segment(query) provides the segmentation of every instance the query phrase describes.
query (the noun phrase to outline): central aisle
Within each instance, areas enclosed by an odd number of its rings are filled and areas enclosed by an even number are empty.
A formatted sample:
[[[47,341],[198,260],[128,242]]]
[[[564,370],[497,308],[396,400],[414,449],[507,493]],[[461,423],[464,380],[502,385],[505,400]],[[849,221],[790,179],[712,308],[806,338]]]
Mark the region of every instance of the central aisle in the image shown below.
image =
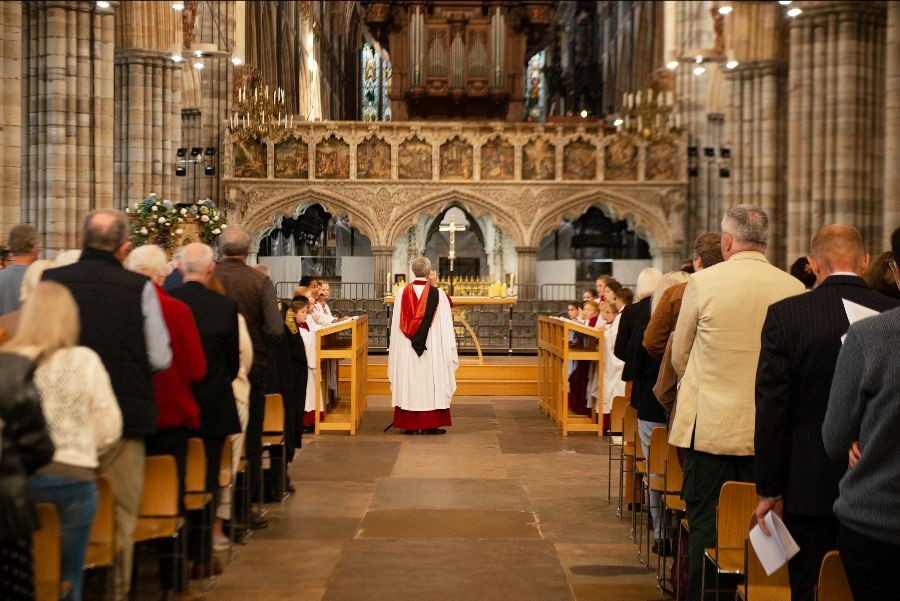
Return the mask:
[[[372,397],[359,436],[333,434],[304,437],[304,446],[290,470],[297,493],[280,506],[269,505],[270,528],[255,532],[206,596],[215,601],[261,601],[271,599],[346,601],[394,601],[399,600],[464,601],[648,600],[664,598],[654,585],[655,575],[639,564],[628,534],[630,524],[615,519],[615,504],[606,504],[606,441],[583,433],[564,440],[531,399],[455,398],[452,408],[454,425],[445,436],[412,436],[381,432],[392,418],[387,397]]]

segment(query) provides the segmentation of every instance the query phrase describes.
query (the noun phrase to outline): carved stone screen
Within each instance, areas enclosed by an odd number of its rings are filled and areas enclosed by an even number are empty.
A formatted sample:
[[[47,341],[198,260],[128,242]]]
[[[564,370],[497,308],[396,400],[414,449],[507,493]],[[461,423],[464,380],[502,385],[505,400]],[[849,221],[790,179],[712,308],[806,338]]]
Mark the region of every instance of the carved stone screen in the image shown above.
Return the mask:
[[[440,149],[440,175],[441,179],[457,179],[470,180],[473,176],[473,149],[471,145],[465,142],[458,137],[455,137],[442,145]]]
[[[604,176],[607,181],[637,180],[637,166],[638,148],[630,139],[623,137],[614,140],[605,148],[605,169]]]
[[[522,152],[522,180],[551,180],[555,179],[555,147],[543,138],[538,138],[524,145]]]
[[[514,171],[515,153],[513,145],[508,141],[499,137],[491,139],[483,145],[481,151],[481,171],[480,176],[482,180],[510,180],[514,179]]]
[[[375,137],[370,137],[359,143],[357,147],[357,179],[391,179],[391,152],[390,145],[382,139]]]
[[[349,179],[349,166],[350,160],[349,145],[343,141],[332,135],[318,143],[316,149],[316,171],[315,175],[317,179]]]
[[[597,156],[595,146],[583,140],[574,140],[564,147],[564,173],[563,178],[569,180],[592,180],[596,179],[597,164]]]
[[[427,142],[419,138],[413,138],[400,144],[398,151],[398,179],[432,179],[432,146]]]
[[[308,178],[309,165],[309,150],[308,146],[302,139],[296,138],[291,138],[275,145],[275,177],[289,179],[304,179]]]
[[[676,180],[677,158],[678,147],[671,141],[658,141],[647,146],[646,167],[646,179],[654,181],[669,181]]]
[[[267,177],[267,165],[266,146],[261,142],[253,140],[237,140],[234,145],[234,176],[240,178],[263,178]]]

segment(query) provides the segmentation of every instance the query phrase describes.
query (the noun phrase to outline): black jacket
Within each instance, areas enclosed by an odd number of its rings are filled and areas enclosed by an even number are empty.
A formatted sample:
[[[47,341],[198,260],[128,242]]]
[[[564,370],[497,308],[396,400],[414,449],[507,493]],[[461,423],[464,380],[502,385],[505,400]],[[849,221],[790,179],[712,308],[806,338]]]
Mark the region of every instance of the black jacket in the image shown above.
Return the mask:
[[[52,460],[55,449],[47,429],[37,393],[32,383],[33,367],[31,361],[17,354],[0,353],[0,437],[0,541],[9,542],[26,538],[38,527],[37,517],[27,495],[27,477]]]
[[[126,270],[111,253],[86,248],[82,253],[79,261],[74,264],[46,271],[42,279],[59,282],[68,288],[78,305],[80,320],[80,344],[89,347],[99,355],[108,373],[123,416],[123,437],[138,437],[154,433],[157,427],[157,415],[151,371],[148,359],[144,330],[144,320],[141,302],[143,290],[148,281],[145,276]]]
[[[237,314],[237,305],[233,300],[208,289],[198,282],[190,281],[171,291],[170,295],[188,305],[193,313],[205,354],[207,365],[206,377],[192,387],[200,409],[201,427],[200,433],[204,437],[218,437],[241,432],[241,428],[231,384],[239,371],[239,340]]]
[[[649,297],[634,304],[631,313],[634,319],[627,345],[626,355],[633,384],[632,389],[631,405],[636,408],[638,420],[659,423],[667,423],[667,418],[665,411],[653,392],[653,388],[657,382],[660,366],[660,362],[651,357],[643,347],[643,338],[651,317],[651,301]],[[622,333],[621,328],[617,335],[616,346]]]
[[[871,290],[862,278],[851,276],[831,276],[813,291],[780,301],[769,308],[763,327],[756,381],[756,409],[755,442],[757,493],[766,497],[784,496],[785,513],[809,516],[833,516],[832,506],[838,495],[838,483],[847,469],[847,458],[836,461],[829,458],[823,445],[822,430],[832,379],[841,376],[834,373],[843,338],[849,325],[842,299],[883,312],[899,305],[897,301]]]
[[[645,305],[648,312],[651,300],[649,297],[642,300],[624,307],[619,318],[619,324],[614,351],[614,355],[626,364],[624,365],[621,379],[624,381],[633,381],[634,377],[632,370],[632,359],[629,353],[629,346],[632,334]]]

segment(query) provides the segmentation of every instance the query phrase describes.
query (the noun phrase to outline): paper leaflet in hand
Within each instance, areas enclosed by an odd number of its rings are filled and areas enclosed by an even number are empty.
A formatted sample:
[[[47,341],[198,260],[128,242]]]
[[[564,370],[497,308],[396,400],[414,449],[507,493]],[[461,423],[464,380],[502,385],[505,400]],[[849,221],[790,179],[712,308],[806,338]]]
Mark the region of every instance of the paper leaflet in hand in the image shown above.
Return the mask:
[[[770,576],[782,566],[800,550],[781,519],[776,513],[770,511],[763,517],[770,534],[766,535],[758,524],[752,528],[749,534],[750,541],[764,570]]]
[[[872,309],[845,299],[842,299],[843,304],[848,320],[851,325],[863,319],[877,315],[879,315],[878,311]],[[846,333],[841,339],[842,344],[846,337]]]

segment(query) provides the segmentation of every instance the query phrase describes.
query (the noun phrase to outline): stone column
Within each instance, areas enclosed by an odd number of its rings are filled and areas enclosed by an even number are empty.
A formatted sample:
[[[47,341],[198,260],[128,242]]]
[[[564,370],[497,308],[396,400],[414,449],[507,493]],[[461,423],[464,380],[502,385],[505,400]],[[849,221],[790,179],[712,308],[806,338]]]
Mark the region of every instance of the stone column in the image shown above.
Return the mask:
[[[539,292],[536,286],[536,256],[539,248],[535,246],[516,246],[515,249],[517,253],[517,262],[516,285],[520,287],[518,297],[524,300],[539,298]]]
[[[130,1],[120,4],[116,27],[115,78],[116,92],[115,113],[115,207],[120,208],[135,204],[152,191],[164,198],[177,202],[182,200],[175,176],[175,153],[181,142],[181,64],[173,61],[171,56],[181,54],[182,40],[181,13],[174,11],[167,2]]]
[[[40,1],[23,3],[23,106],[27,107],[23,183],[25,189],[23,219],[35,225],[42,237],[42,247],[49,250],[70,249],[80,247],[80,227],[86,213],[95,208],[113,206],[114,36],[114,9],[100,9],[91,1]]]
[[[802,2],[803,13],[791,23],[789,90],[787,260],[791,261],[807,253],[810,239],[820,226],[836,222],[851,224],[859,228],[868,247],[882,240],[884,212],[883,206],[885,130],[885,34],[886,12],[884,3],[834,2]]]
[[[390,292],[391,288],[387,284],[387,278],[392,269],[392,261],[395,248],[391,246],[372,246],[372,251],[374,259],[374,271],[373,280],[375,284],[375,293],[376,297],[380,297]]]
[[[0,66],[0,133],[0,202],[0,239],[5,243],[10,227],[20,222],[22,147],[22,2],[3,2],[0,6]]]
[[[786,116],[783,106],[786,80],[784,67],[776,61],[757,61],[743,64],[736,69],[726,72],[729,101],[728,113],[726,118],[728,142],[732,150],[732,165],[729,191],[720,206],[722,213],[729,206],[745,203],[760,206],[768,212],[770,220],[770,237],[769,258],[774,264],[785,266],[787,262],[784,233],[786,217]]]
[[[887,8],[886,55],[885,76],[885,155],[884,207],[882,220],[883,230],[881,249],[890,248],[890,238],[893,230],[900,226],[900,2],[889,2]],[[875,252],[878,247],[871,244],[870,249]]]

